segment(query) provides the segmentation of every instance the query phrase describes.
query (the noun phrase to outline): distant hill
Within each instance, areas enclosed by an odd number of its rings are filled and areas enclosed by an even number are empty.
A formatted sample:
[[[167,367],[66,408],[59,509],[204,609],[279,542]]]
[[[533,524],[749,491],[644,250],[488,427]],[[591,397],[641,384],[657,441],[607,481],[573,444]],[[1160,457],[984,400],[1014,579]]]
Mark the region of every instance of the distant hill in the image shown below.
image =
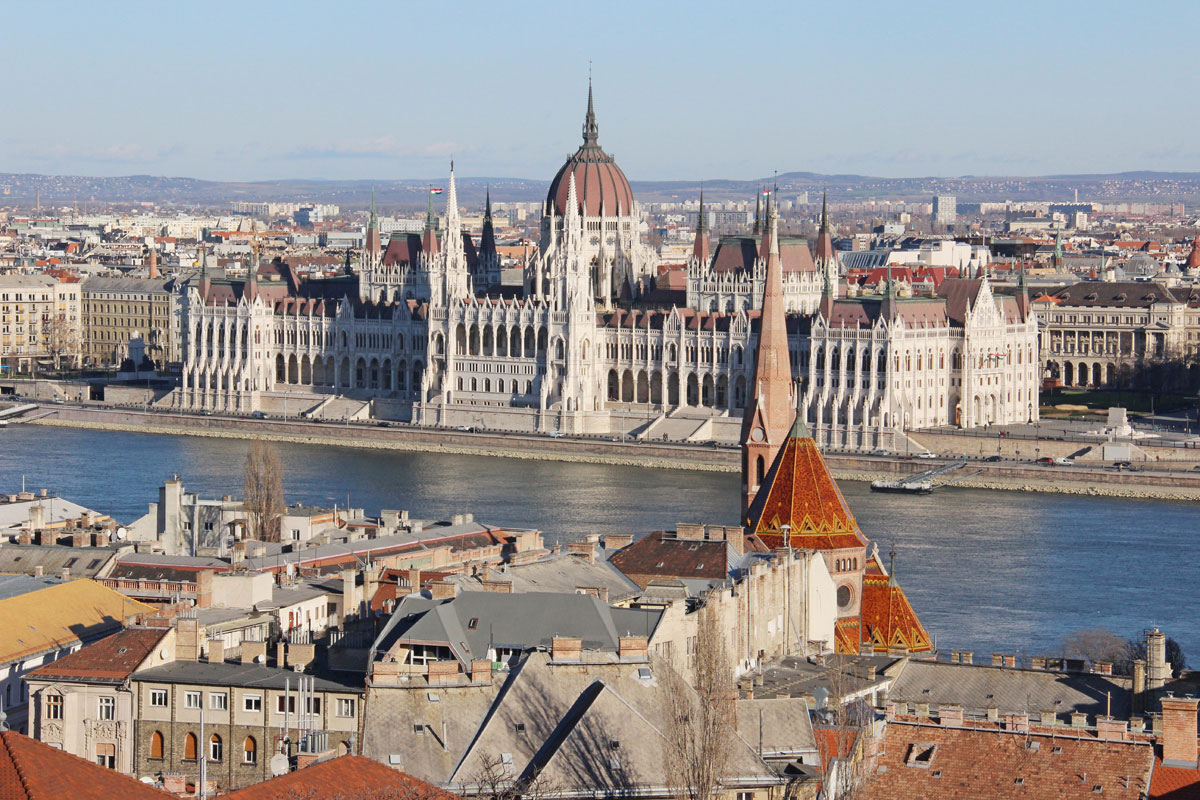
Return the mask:
[[[798,171],[755,179],[725,179],[703,181],[706,197],[715,201],[753,197],[761,188],[777,185],[784,200],[808,191],[810,203],[819,202],[819,194],[827,190],[831,200],[926,200],[934,194],[953,194],[962,202],[1017,200],[1070,201],[1077,195],[1081,201],[1110,202],[1140,201],[1200,203],[1200,173],[1172,173],[1145,171],[1090,175],[921,177],[917,178],[886,178],[849,174],[830,175]],[[386,211],[419,209],[426,204],[429,186],[444,186],[445,177],[386,181],[298,179],[251,182],[221,182],[182,177],[139,175],[107,178],[0,173],[0,206],[31,206],[39,194],[43,208],[93,203],[165,205],[180,208],[227,209],[232,200],[331,203],[352,209],[365,207],[374,188],[379,206]],[[489,187],[494,201],[539,202],[545,197],[549,181],[510,178],[460,177],[457,182],[460,201],[467,207],[480,207]],[[694,199],[699,194],[700,181],[631,181],[636,197],[643,202],[662,202]]]

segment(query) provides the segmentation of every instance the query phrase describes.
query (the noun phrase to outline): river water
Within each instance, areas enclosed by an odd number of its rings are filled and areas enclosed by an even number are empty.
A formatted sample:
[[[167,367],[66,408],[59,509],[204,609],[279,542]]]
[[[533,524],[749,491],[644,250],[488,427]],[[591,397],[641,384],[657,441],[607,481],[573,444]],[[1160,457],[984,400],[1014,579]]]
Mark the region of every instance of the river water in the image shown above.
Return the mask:
[[[1099,626],[1133,637],[1152,624],[1165,629],[1200,665],[1200,634],[1190,602],[1198,587],[1200,503],[945,488],[930,496],[872,494],[865,484],[847,482],[841,488],[866,535],[877,543],[884,560],[895,545],[897,577],[940,649],[972,649],[977,653],[1055,654],[1064,633]],[[550,543],[594,533],[622,532],[640,535],[681,521],[736,524],[739,500],[738,476],[731,474],[345,448],[280,443],[288,502],[364,507],[371,514],[382,508],[408,509],[415,517],[444,519],[467,510],[489,524],[540,528]],[[15,425],[0,431],[0,492],[43,488],[127,522],[143,514],[165,478],[179,472],[187,489],[208,496],[240,493],[245,441]]]

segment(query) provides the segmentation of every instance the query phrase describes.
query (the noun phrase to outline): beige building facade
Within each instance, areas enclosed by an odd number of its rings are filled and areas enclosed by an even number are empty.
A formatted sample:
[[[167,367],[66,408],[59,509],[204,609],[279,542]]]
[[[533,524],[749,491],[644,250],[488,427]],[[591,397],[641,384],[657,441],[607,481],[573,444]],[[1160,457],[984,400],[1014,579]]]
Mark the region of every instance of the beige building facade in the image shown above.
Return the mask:
[[[66,283],[47,275],[0,274],[0,362],[7,372],[29,373],[39,368],[78,365],[80,358],[82,334],[81,311],[81,291],[79,283]]]
[[[167,365],[180,360],[180,335],[182,315],[182,294],[176,290],[178,279],[88,277],[82,284],[82,309],[84,338],[82,355],[86,363],[93,366],[117,366],[128,357],[130,341],[140,339],[144,346],[144,353],[156,369],[165,369]]]

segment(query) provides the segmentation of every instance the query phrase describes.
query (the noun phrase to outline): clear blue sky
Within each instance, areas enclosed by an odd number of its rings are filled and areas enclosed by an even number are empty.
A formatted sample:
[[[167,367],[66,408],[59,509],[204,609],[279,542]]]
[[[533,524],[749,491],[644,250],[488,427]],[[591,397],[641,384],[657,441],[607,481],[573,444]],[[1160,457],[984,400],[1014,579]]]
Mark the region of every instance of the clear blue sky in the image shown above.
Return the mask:
[[[111,175],[139,173],[233,180],[311,177],[390,179],[440,176],[453,155],[463,176],[549,178],[580,139],[589,59],[593,62],[600,140],[633,180],[751,178],[792,170],[889,176],[1106,172],[1140,169],[1200,171],[1200,2],[837,2],[438,2],[52,2],[6,3],[1,26],[0,172]]]

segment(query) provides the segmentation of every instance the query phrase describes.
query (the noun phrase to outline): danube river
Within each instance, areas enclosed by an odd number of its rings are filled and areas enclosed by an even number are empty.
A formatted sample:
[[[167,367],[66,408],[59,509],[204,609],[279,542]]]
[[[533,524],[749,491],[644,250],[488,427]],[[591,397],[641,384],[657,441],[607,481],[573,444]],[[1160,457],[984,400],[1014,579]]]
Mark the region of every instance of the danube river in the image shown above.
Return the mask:
[[[1150,625],[1161,626],[1200,664],[1200,638],[1190,600],[1198,587],[1200,504],[947,488],[929,496],[873,495],[864,484],[846,483],[841,486],[866,535],[878,543],[883,559],[895,545],[897,577],[940,649],[1053,654],[1064,632],[1101,626],[1131,637]],[[679,522],[737,523],[739,478],[733,474],[282,444],[279,448],[285,467],[288,502],[363,507],[371,514],[382,508],[408,509],[416,518],[440,518],[468,510],[489,524],[538,527],[550,543],[608,531],[641,534]],[[14,425],[0,431],[0,492],[44,488],[126,522],[144,513],[164,479],[179,472],[187,488],[206,496],[239,495],[246,441]]]

